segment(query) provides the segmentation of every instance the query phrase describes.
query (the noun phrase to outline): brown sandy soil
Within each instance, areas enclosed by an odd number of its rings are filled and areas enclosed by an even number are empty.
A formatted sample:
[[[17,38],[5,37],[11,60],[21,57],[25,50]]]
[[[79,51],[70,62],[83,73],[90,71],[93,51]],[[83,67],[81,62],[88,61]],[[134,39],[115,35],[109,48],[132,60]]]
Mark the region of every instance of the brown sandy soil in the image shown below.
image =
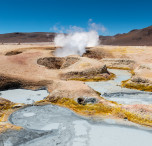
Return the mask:
[[[53,44],[52,46],[49,42],[49,44],[47,43],[37,43],[29,44],[31,43],[23,44],[20,45],[14,44],[9,43],[7,44],[2,45],[4,44],[0,44],[0,53],[5,54],[10,51],[12,51],[16,50],[14,51],[19,50],[24,51],[25,50],[29,50],[29,48],[34,49],[47,50],[51,49],[49,50],[53,50],[55,48]]]
[[[132,70],[132,73],[133,75],[130,81],[128,81],[128,85],[128,86],[125,87],[131,87],[130,83],[133,83],[132,87],[134,86],[135,89],[136,83],[138,87],[141,82],[145,88],[148,86],[152,86],[152,57],[151,59],[152,53],[152,47],[148,46],[97,46],[99,47],[92,48],[90,49],[91,53],[92,54],[84,55],[94,59],[93,53],[94,54],[98,54],[98,59],[100,59],[110,68],[125,69]],[[149,90],[152,91],[152,88]],[[127,82],[125,83],[126,85],[127,83]],[[138,89],[140,89],[139,86]]]
[[[77,98],[81,96],[86,96],[101,99],[99,94],[86,85],[80,81],[66,81],[74,75],[78,78],[82,76],[90,76],[90,78],[94,77],[98,74],[103,75],[101,74],[105,74],[102,77],[103,79],[106,73],[106,77],[111,75],[107,70],[103,62],[94,59],[90,59],[85,57],[83,58],[76,56],[65,58],[60,66],[60,61],[56,59],[52,61],[53,60],[49,59],[54,57],[52,52],[55,48],[53,46],[25,45],[1,45],[0,48],[0,87],[1,90],[5,90],[15,88],[30,88],[35,89],[43,86],[47,87],[50,93],[48,97],[50,99],[59,97],[61,98],[65,97],[72,98]],[[1,132],[8,127],[12,127],[1,122],[2,128]],[[8,117],[9,114],[6,112],[4,112],[2,117]],[[54,68],[50,67],[50,69],[47,65],[53,63]],[[39,64],[38,63],[38,59],[42,59]],[[7,108],[11,111],[11,106]],[[1,111],[6,111],[2,107]],[[55,67],[59,65],[59,69]]]
[[[137,61],[138,64],[143,64],[147,62],[149,63],[149,60],[151,63],[152,59],[151,57],[152,53],[152,47],[144,46],[98,46],[90,49],[92,50],[90,51],[100,52],[102,51],[101,57],[104,58],[115,58],[115,59],[117,58],[128,59],[132,60]],[[105,55],[102,55],[103,54]]]
[[[77,97],[84,95],[88,95],[92,96],[99,97],[99,96],[96,92],[92,90],[86,85],[82,82],[70,81],[64,81],[68,79],[75,74],[79,74],[76,76],[79,77],[83,75],[90,75],[93,69],[93,75],[98,73],[101,74],[105,74],[110,75],[108,71],[106,69],[102,70],[102,68],[105,68],[103,63],[94,59],[75,57],[79,61],[70,64],[64,63],[63,68],[57,69],[50,69],[48,68],[44,65],[40,65],[37,63],[37,59],[49,57],[48,58],[54,57],[53,56],[50,50],[44,49],[44,45],[40,50],[41,46],[23,45],[17,46],[15,50],[15,45],[4,45],[0,50],[0,69],[1,67],[0,73],[1,79],[0,81],[1,85],[1,89],[5,89],[12,88],[12,85],[18,88],[27,88],[33,86],[48,86],[48,90],[52,93],[51,94],[49,94],[54,96],[56,92],[59,92],[55,95],[58,96],[67,96],[72,98]],[[10,55],[9,56],[5,55],[8,52],[15,51],[18,50],[22,51],[22,53]],[[34,48],[32,47],[38,47],[38,49]],[[65,75],[70,74],[69,77]],[[62,81],[61,78],[65,79]],[[55,60],[54,63],[56,63]],[[6,49],[4,48],[7,47]],[[47,62],[50,63],[52,62]]]
[[[97,93],[89,87],[82,82],[80,81],[63,81],[59,80],[61,81],[57,81],[52,84],[54,85],[48,85],[48,87],[50,94],[47,98],[62,98],[66,97],[67,98],[75,98],[83,96],[91,97],[95,97],[96,98],[101,99],[101,98],[98,93]]]
[[[84,55],[90,58],[95,58],[100,59],[105,63],[108,68],[121,69],[125,69],[130,70],[132,74],[132,78],[129,80],[122,83],[122,86],[129,88],[130,88],[152,92],[152,47],[142,46],[99,46],[97,47],[89,49],[90,53]],[[150,105],[122,105],[118,111],[118,116],[126,118],[125,117],[126,115],[127,119],[136,123],[142,124],[147,125],[145,126],[151,125],[152,117],[151,110],[152,112],[152,106]]]

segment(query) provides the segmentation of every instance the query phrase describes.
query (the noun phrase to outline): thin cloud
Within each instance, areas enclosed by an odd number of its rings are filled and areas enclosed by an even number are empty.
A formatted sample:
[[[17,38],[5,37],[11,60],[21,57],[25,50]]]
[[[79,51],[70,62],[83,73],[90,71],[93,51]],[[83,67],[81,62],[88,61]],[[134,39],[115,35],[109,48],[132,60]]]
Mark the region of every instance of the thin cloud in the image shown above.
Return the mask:
[[[51,27],[50,30],[51,31],[53,31],[59,33],[69,33],[80,32],[84,32],[84,31],[88,32],[92,30],[93,31],[95,31],[99,33],[99,34],[102,33],[107,33],[107,29],[104,25],[95,23],[92,19],[89,19],[88,22],[88,26],[85,28],[84,28],[77,26],[73,25],[75,26],[71,25],[67,26],[63,26],[58,23]]]
[[[108,30],[107,29],[104,25],[100,24],[94,23],[92,19],[89,19],[88,24],[89,27],[88,28],[89,30],[93,30],[98,32],[99,33],[104,33]]]

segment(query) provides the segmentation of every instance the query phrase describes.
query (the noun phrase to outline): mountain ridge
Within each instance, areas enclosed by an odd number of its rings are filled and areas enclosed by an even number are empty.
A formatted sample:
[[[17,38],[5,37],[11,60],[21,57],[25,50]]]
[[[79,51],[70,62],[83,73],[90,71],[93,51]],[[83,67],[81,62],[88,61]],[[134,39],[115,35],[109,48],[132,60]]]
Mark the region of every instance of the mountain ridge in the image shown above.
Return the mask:
[[[152,24],[151,26],[141,29],[136,29],[132,30],[127,33],[119,34],[117,34],[113,36],[104,36],[100,35],[100,43],[104,45],[112,45],[129,46],[152,46]],[[21,32],[13,32],[15,33],[10,33],[0,34],[0,43],[29,43],[46,42],[53,42],[54,38],[57,33],[51,32],[30,32],[32,33],[25,32],[27,33]]]

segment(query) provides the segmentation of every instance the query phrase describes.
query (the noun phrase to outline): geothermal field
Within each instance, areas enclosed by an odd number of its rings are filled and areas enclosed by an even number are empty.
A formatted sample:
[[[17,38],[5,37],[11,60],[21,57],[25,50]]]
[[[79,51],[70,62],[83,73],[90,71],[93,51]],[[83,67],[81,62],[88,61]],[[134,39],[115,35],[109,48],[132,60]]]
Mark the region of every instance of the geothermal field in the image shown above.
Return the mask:
[[[100,43],[99,36],[96,31],[91,31],[87,32],[76,32],[68,34],[58,34],[53,38],[54,42],[27,42],[15,43],[9,42],[0,44],[0,146],[89,146],[137,146],[150,145],[152,142],[152,78],[152,47],[147,45],[143,46],[131,45],[103,45]]]

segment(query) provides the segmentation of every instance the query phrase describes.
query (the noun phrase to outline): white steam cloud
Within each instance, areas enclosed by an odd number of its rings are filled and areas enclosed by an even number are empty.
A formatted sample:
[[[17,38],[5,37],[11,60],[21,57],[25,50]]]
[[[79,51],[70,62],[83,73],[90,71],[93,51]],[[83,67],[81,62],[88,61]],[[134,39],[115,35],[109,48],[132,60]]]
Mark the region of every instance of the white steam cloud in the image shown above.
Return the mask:
[[[55,54],[55,56],[59,57],[63,57],[71,55],[78,55],[82,56],[85,52],[86,51],[85,48],[88,47],[93,47],[98,45],[99,43],[99,36],[98,31],[99,31],[103,32],[107,30],[106,29],[105,27],[99,24],[91,23],[92,21],[90,18],[89,22],[89,26],[88,31],[86,31],[82,28],[75,26],[70,26],[69,29],[68,29],[65,31],[69,33],[66,35],[62,33],[63,34],[59,34],[55,37],[54,42],[56,46],[60,46],[61,48],[56,49]],[[57,26],[54,26],[54,30],[59,30]],[[61,27],[62,30],[64,30],[64,27]]]
[[[95,31],[92,31],[88,32],[77,32],[68,34],[67,36],[63,34],[60,34],[56,36],[54,41],[56,46],[60,46],[63,48],[58,48],[55,52],[55,56],[60,57],[64,57],[70,55],[78,55],[82,56],[85,52],[85,48],[88,47],[92,47],[98,45],[99,40],[99,36],[97,32]]]

